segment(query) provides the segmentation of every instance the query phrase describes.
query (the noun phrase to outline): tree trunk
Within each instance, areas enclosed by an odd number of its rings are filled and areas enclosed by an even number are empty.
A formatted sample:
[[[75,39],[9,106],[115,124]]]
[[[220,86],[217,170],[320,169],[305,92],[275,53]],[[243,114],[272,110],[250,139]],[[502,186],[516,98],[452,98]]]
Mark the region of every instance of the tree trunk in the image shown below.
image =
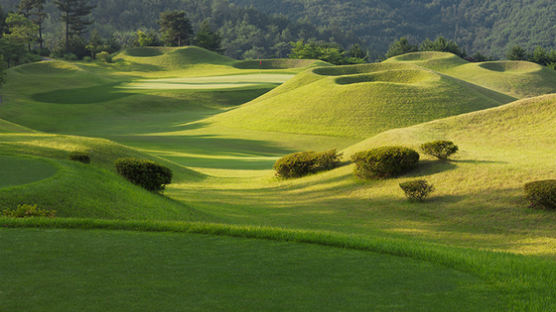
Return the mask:
[[[65,44],[65,48],[66,54],[69,50],[69,12],[68,12],[65,19],[65,38],[66,36]]]
[[[43,45],[42,28],[42,24],[43,23],[39,24],[39,44],[41,52],[42,54]]]

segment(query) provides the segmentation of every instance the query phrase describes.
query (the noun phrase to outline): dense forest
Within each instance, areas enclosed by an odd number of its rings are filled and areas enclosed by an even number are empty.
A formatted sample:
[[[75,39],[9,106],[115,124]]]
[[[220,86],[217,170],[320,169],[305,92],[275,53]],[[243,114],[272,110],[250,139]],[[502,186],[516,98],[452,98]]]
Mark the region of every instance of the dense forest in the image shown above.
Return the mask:
[[[421,41],[427,38],[435,38],[440,35],[453,40],[468,51],[479,52],[485,55],[503,57],[512,46],[519,45],[530,51],[537,46],[548,48],[556,47],[556,5],[554,0],[523,0],[519,1],[497,0],[346,0],[342,1],[324,0],[230,0],[234,3],[244,6],[251,6],[265,13],[281,13],[294,21],[301,21],[322,26],[318,28],[334,29],[357,37],[362,45],[379,54],[385,52],[392,41],[401,37],[407,37],[411,41]],[[341,38],[332,38],[341,42]]]
[[[211,29],[220,37],[218,51],[235,58],[289,57],[294,41],[333,43],[340,51],[361,50],[369,54],[371,60],[382,58],[392,43],[401,37],[406,37],[410,43],[416,44],[428,38],[433,39],[442,36],[457,43],[464,53],[471,55],[479,53],[489,58],[503,58],[511,48],[519,45],[529,52],[538,46],[548,49],[556,47],[556,7],[551,0],[531,0],[517,1],[495,0],[357,0],[334,1],[328,0],[169,0],[163,1],[141,0],[69,0],[85,3],[91,7],[90,24],[84,25],[82,37],[87,40],[93,35],[102,37],[114,47],[122,47],[138,45],[138,32],[143,35],[159,35],[159,19],[162,12],[172,10],[184,11],[194,32]],[[62,14],[56,4],[57,0],[26,0],[44,3],[44,14],[41,18],[41,32],[44,36],[43,45],[51,51],[63,44],[65,32]],[[5,19],[8,12],[16,12],[22,0],[0,0]]]

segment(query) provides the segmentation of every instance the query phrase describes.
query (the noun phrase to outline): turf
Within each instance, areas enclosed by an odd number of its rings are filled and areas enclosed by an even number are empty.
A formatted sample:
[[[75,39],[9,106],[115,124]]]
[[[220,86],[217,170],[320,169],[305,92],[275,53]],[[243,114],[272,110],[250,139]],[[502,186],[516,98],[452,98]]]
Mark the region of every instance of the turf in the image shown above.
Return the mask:
[[[365,138],[393,128],[412,125],[444,117],[492,107],[511,102],[512,98],[460,80],[411,65],[391,66],[380,64],[354,66],[317,68],[304,73],[298,78],[279,87],[269,95],[246,104],[239,108],[205,121],[230,128],[243,128],[255,130],[308,134]]]
[[[501,61],[474,63],[467,62],[450,53],[432,52],[417,52],[395,57],[385,61],[389,63],[410,63],[415,64],[441,72],[446,74],[508,95],[517,98],[522,98],[538,96],[551,93],[556,93],[556,72],[540,65],[529,62],[521,61]]]
[[[505,306],[501,295],[490,285],[470,275],[427,263],[399,257],[310,245],[208,236],[175,234],[152,234],[98,231],[42,230],[1,230],[3,256],[1,260],[3,287],[0,297],[0,308],[8,310],[18,309],[28,311],[54,310],[59,311],[99,311],[107,309],[142,311],[162,310],[167,311],[213,311],[226,307],[227,311],[257,310],[263,307],[268,311],[305,311],[321,305],[323,311],[349,310],[354,311],[390,311],[394,310],[415,311],[470,311],[502,311]],[[6,269],[15,266],[17,271]]]
[[[47,178],[55,174],[57,170],[56,167],[52,165],[47,161],[30,158],[13,157],[2,155],[0,155],[0,171],[2,174],[2,178],[0,181],[0,188],[24,184],[26,184]]]
[[[218,222],[224,224],[251,225],[247,227],[208,226],[198,233],[306,242],[356,249],[397,255],[426,261],[433,266],[443,265],[474,275],[478,284],[492,283],[509,297],[514,311],[546,311],[553,308],[552,266],[556,244],[553,212],[529,210],[522,194],[522,183],[555,176],[556,168],[552,158],[556,98],[553,94],[515,102],[516,98],[551,91],[553,74],[525,63],[505,62],[471,64],[450,54],[434,53],[409,54],[378,64],[316,67],[311,61],[298,68],[279,60],[270,69],[243,68],[237,62],[193,47],[180,48],[151,48],[122,51],[113,64],[49,61],[9,69],[0,110],[0,152],[8,158],[48,163],[57,169],[55,175],[0,189],[0,205],[11,207],[23,202],[58,211],[58,219],[29,221],[47,227],[89,228],[90,223],[108,229],[119,229],[121,220],[143,220],[155,228],[131,221],[122,225],[139,231],[168,230],[190,226],[179,223],[158,226],[157,220]],[[353,152],[383,145],[400,144],[415,147],[432,139],[451,139],[461,148],[453,162],[439,162],[425,156],[419,169],[396,180],[362,181],[352,177],[353,166],[347,163],[338,169],[294,180],[276,180],[271,169],[276,158],[295,151],[338,149],[346,161]],[[149,193],[126,182],[114,173],[113,160],[128,156],[151,159],[173,169],[175,179],[162,196]],[[397,184],[412,178],[426,178],[438,187],[431,200],[421,204],[407,202]],[[89,166],[67,160],[70,151],[90,152],[92,162]],[[274,254],[266,241],[244,252],[252,259],[262,258],[257,253]],[[173,237],[175,244],[167,244],[169,258],[180,255],[177,241],[195,238],[158,234],[151,237]],[[182,89],[179,84],[234,85],[225,89]],[[480,253],[479,249],[523,254],[518,263],[494,253]],[[95,231],[106,238],[93,244],[110,244],[119,233]],[[260,294],[257,278],[242,274],[237,280],[254,283],[253,294]],[[456,297],[476,299],[474,289],[464,288]],[[362,293],[389,283],[375,281],[372,286],[357,284]],[[346,282],[357,278],[344,268],[337,273]],[[28,232],[13,230],[26,242],[38,239]],[[401,300],[390,292],[383,295],[388,305]],[[403,297],[427,298],[425,294],[410,290]],[[121,86],[152,83],[149,88],[126,89]],[[298,280],[282,271],[278,282]],[[316,269],[300,276],[308,279],[323,273]],[[312,299],[317,308],[325,309],[328,301]],[[321,256],[317,252],[305,254],[315,264]],[[257,86],[238,86],[257,76]],[[231,247],[222,250],[229,254],[241,247],[227,241]],[[272,79],[297,74],[276,89],[281,80]],[[344,260],[345,250],[327,251]],[[445,303],[435,302],[421,310],[432,310]],[[80,261],[79,248],[67,261]],[[496,303],[496,293],[488,293],[486,301]],[[133,261],[148,263],[149,257],[135,257]],[[160,282],[155,278],[142,280],[149,285]],[[395,311],[395,305],[372,306]],[[304,245],[299,244],[296,257],[303,255]],[[305,281],[299,281],[300,289],[311,289]],[[65,189],[72,196],[60,196],[59,189]],[[7,227],[15,223],[3,219],[0,223]],[[59,217],[94,218],[84,221]],[[165,270],[156,264],[149,270]],[[70,242],[68,231],[61,240]],[[201,257],[190,261],[211,262]],[[259,306],[276,307],[267,301]],[[446,246],[465,247],[455,251]],[[403,282],[418,283],[412,277]],[[273,226],[272,231],[257,226]],[[250,264],[247,270],[260,270]]]

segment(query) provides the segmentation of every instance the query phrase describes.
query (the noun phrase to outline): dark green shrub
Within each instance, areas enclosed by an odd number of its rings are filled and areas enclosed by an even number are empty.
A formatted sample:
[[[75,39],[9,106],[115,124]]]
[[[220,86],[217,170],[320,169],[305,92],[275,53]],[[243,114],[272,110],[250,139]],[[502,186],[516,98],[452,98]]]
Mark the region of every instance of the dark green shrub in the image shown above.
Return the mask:
[[[283,178],[295,178],[322,171],[330,170],[336,167],[340,164],[340,154],[338,154],[336,150],[331,150],[324,152],[300,152],[287,155],[276,161],[274,168],[277,176]]]
[[[404,192],[407,198],[411,201],[424,201],[434,190],[434,186],[430,184],[425,180],[412,180],[414,181],[409,181],[399,184],[400,187]]]
[[[524,187],[526,198],[529,202],[531,208],[540,209],[556,209],[556,180],[545,180],[541,181],[538,181],[527,183]]]
[[[15,210],[10,209],[6,209],[2,211],[2,215],[4,216],[16,218],[37,217],[55,217],[56,211],[54,210],[50,210],[42,209],[38,208],[36,204],[35,205],[23,204],[19,204]]]
[[[100,61],[106,63],[112,63],[113,61],[112,57],[109,52],[103,51],[97,54],[96,53],[96,58]]]
[[[365,178],[386,178],[398,176],[404,174],[417,167],[420,158],[417,152],[409,148],[396,146],[387,146],[357,153],[352,156],[352,160],[356,164],[355,173],[358,177]]]
[[[131,182],[148,190],[156,192],[164,190],[166,184],[171,183],[172,177],[172,173],[169,168],[159,165],[151,161],[132,158],[124,158],[116,160],[115,164],[117,172]]]
[[[423,144],[421,146],[422,151],[426,154],[437,158],[443,160],[447,160],[452,154],[456,153],[459,149],[453,142],[449,141],[445,141],[439,140],[440,141],[435,141]]]
[[[83,152],[71,152],[69,156],[69,159],[74,161],[78,161],[83,163],[88,164],[90,163],[90,157],[87,153]]]

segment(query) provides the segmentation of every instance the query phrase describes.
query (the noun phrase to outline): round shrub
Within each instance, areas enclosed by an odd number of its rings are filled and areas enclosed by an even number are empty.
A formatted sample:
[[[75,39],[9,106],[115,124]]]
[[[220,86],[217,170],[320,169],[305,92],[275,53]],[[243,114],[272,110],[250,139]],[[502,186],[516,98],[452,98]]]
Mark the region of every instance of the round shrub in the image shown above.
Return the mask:
[[[407,198],[411,201],[424,201],[434,190],[434,185],[430,184],[425,180],[412,180],[414,181],[409,181],[399,184],[400,187],[404,192]]]
[[[112,63],[112,56],[107,51],[103,51],[99,53],[96,56],[97,59],[105,63]]]
[[[443,160],[447,160],[452,154],[456,153],[459,149],[453,142],[440,140],[426,143],[421,145],[421,150],[426,154],[437,158]]]
[[[526,198],[529,202],[531,208],[540,209],[556,209],[556,180],[545,180],[541,181],[538,181],[527,183],[524,187]]]
[[[69,156],[69,159],[74,161],[78,161],[83,163],[85,164],[89,164],[90,162],[90,157],[87,153],[83,152],[71,152]]]
[[[404,174],[417,167],[420,156],[416,151],[405,147],[393,146],[387,146],[357,153],[352,156],[352,161],[356,164],[355,173],[359,178],[388,178],[398,176]]]
[[[172,173],[169,168],[159,165],[151,161],[132,158],[124,158],[116,160],[115,164],[117,172],[131,182],[148,190],[156,192],[164,190],[166,184],[170,184],[172,179]]]
[[[275,171],[277,176],[283,178],[298,178],[309,174],[332,169],[336,167],[340,164],[340,154],[338,154],[336,150],[332,150],[324,152],[300,152],[287,155],[277,160],[273,168]]]

